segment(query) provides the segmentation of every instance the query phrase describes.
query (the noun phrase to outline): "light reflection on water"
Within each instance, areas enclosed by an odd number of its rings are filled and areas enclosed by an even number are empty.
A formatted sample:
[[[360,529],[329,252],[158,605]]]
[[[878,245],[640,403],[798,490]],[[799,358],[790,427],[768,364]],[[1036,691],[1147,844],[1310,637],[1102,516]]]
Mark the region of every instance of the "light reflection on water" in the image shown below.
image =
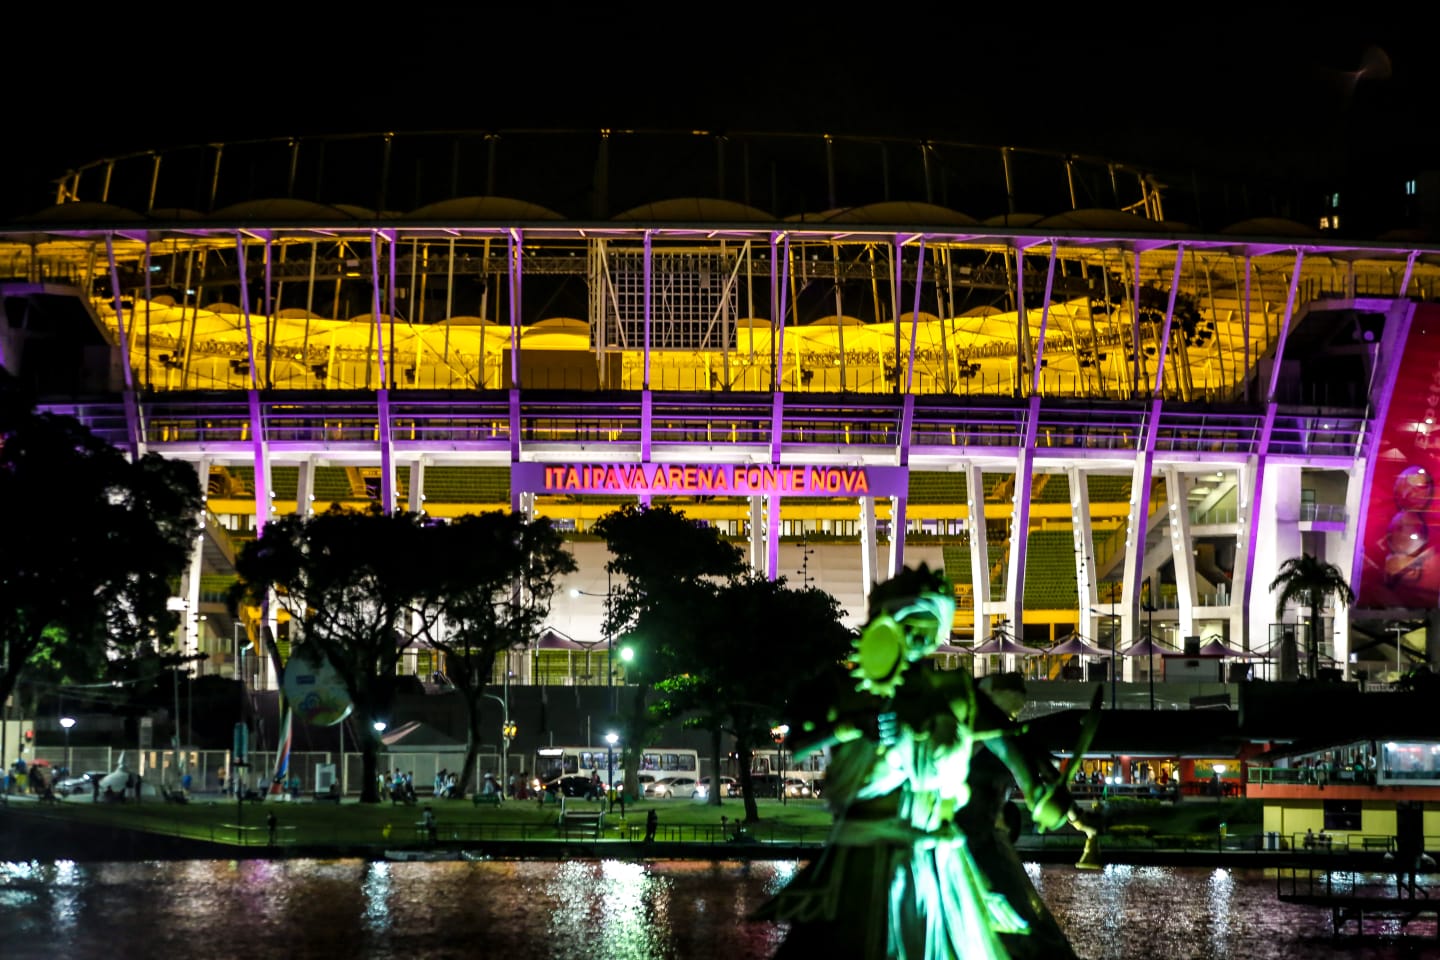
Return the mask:
[[[1261,870],[1110,866],[1101,871],[1081,871],[1064,867],[1027,864],[1027,871],[1079,955],[1087,960],[1150,958],[1209,960],[1339,960],[1388,960],[1401,957],[1438,956],[1433,920],[1416,921],[1404,938],[1397,922],[1366,923],[1367,940],[1333,936],[1329,909],[1282,904],[1277,900],[1275,879]],[[1366,881],[1382,884],[1386,878],[1373,876]]]
[[[279,861],[77,864],[0,864],[0,952],[8,958],[201,956],[206,960],[280,957],[405,958],[409,960],[475,956],[495,950],[514,960],[747,960],[771,957],[784,935],[784,925],[744,920],[794,874],[795,864],[787,862],[512,861],[433,863],[295,860]],[[1256,871],[1111,866],[1096,872],[1031,865],[1026,868],[1079,953],[1088,960],[1267,960],[1433,956],[1434,941],[1422,946],[1416,933],[1435,933],[1428,922],[1405,943],[1332,940],[1327,910],[1280,905],[1273,880]]]

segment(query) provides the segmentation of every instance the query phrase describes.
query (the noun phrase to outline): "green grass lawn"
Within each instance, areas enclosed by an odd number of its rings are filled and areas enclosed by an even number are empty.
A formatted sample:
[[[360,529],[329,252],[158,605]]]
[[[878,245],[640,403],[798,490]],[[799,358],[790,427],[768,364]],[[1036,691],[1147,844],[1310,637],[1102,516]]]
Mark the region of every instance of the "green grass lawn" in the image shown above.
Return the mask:
[[[456,840],[517,839],[556,840],[559,809],[555,804],[510,800],[498,805],[475,806],[470,800],[422,800],[414,805],[296,802],[236,803],[232,800],[199,799],[183,805],[147,799],[144,803],[98,804],[82,801],[26,805],[29,810],[47,817],[224,843],[263,844],[266,840],[266,816],[276,816],[278,840],[284,844],[352,846],[366,844],[408,844],[422,839],[416,828],[427,805],[435,813],[439,838]],[[719,807],[682,799],[644,801],[606,812],[604,838],[625,839],[633,829],[643,830],[649,810],[657,811],[661,839],[700,841],[722,839],[722,817],[731,822],[744,817],[743,801],[727,797]],[[760,820],[746,827],[755,838],[777,841],[819,842],[832,822],[828,809],[818,800],[788,801],[758,800]],[[572,799],[567,809],[584,811],[609,810],[608,805]]]
[[[427,804],[436,815],[438,838],[448,841],[515,840],[557,840],[563,835],[557,826],[559,810],[554,804],[511,800],[498,805],[476,806],[469,800],[424,800],[414,805],[296,802],[245,803],[242,811],[234,801],[201,799],[182,805],[147,799],[145,803],[101,804],[71,800],[53,804],[27,804],[27,810],[49,818],[232,844],[264,845],[268,813],[277,817],[277,840],[284,845],[353,847],[363,845],[411,845],[426,839],[417,825]],[[1259,803],[1235,799],[1219,804],[1198,801],[1175,804],[1149,801],[1112,803],[1107,821],[1108,843],[1147,842],[1154,836],[1214,835],[1220,818],[1225,819],[1230,836],[1259,831]],[[568,809],[586,811],[607,810],[602,837],[611,840],[635,839],[643,830],[649,810],[656,810],[659,826],[658,839],[682,842],[723,842],[745,812],[742,800],[727,797],[719,807],[683,799],[650,800],[609,811],[607,805],[572,799]],[[744,827],[752,838],[763,841],[811,843],[823,841],[831,823],[830,812],[821,800],[758,800],[759,820]]]

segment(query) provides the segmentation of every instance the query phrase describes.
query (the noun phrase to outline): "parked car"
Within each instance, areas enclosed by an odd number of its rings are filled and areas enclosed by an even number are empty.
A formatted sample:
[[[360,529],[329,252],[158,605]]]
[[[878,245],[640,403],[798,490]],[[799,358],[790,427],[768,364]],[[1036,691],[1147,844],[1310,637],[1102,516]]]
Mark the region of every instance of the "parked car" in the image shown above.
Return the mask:
[[[692,797],[696,794],[697,786],[696,778],[684,776],[658,778],[644,788],[645,796],[652,798],[669,798],[673,797],[686,798]]]
[[[741,793],[739,785],[735,778],[724,776],[719,778],[722,797],[738,797]],[[712,781],[712,777],[701,777],[697,783],[695,797],[708,797]]]
[[[808,781],[796,778],[787,778],[785,782],[785,793],[788,798],[810,798],[813,794],[810,782]]]
[[[104,771],[89,771],[82,774],[61,779],[54,786],[54,790],[57,795],[66,796],[77,794],[92,794],[94,790],[93,784],[97,784],[108,774]]]

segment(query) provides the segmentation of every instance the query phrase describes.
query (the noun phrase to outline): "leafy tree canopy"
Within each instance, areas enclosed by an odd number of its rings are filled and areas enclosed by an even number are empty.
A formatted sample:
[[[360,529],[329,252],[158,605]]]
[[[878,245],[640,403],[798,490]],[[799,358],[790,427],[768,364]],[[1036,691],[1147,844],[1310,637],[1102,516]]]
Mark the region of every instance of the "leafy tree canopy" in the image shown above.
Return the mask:
[[[432,574],[428,603],[434,628],[426,635],[430,643],[445,654],[446,676],[463,697],[467,711],[467,754],[458,783],[470,784],[480,740],[480,707],[497,655],[510,648],[523,647],[536,636],[548,616],[558,577],[577,568],[559,533],[548,519],[529,521],[519,514],[493,512],[465,517],[428,530],[426,556],[442,559]]]
[[[749,576],[697,591],[681,615],[694,623],[694,629],[669,631],[673,672],[657,685],[664,697],[656,706],[657,715],[670,717],[687,714],[689,724],[710,731],[717,754],[723,733],[734,735],[748,820],[756,818],[755,793],[749,782],[750,754],[755,745],[769,742],[771,726],[791,719],[791,700],[816,675],[836,666],[849,652],[853,633],[841,623],[842,612],[834,597],[816,588],[792,589],[784,582]],[[711,792],[711,803],[719,802],[719,790]]]
[[[374,803],[377,742],[370,725],[388,709],[395,685],[396,665],[404,650],[426,626],[420,612],[429,584],[429,565],[437,558],[428,550],[427,521],[419,514],[334,509],[314,516],[290,515],[268,523],[259,538],[246,546],[237,560],[238,582],[231,603],[265,605],[272,590],[275,598],[289,613],[304,645],[326,655],[347,687],[357,716],[364,767],[361,799]]]
[[[1320,609],[1329,597],[1347,606],[1355,603],[1355,595],[1345,575],[1337,566],[1307,553],[1285,560],[1268,588],[1277,595],[1276,616],[1283,619],[1285,609],[1291,602],[1307,607],[1309,624],[1306,641],[1307,671],[1312,679],[1318,676]],[[1282,648],[1282,661],[1289,657]]]
[[[637,750],[648,744],[657,724],[646,708],[646,694],[650,684],[678,672],[675,653],[691,644],[684,636],[699,626],[697,614],[714,584],[740,575],[746,569],[739,549],[723,540],[716,529],[690,519],[668,506],[644,507],[628,505],[599,519],[592,529],[606,541],[612,556],[606,568],[612,576],[606,603],[605,633],[614,641],[623,640],[637,648],[635,659],[625,667],[627,681],[635,682],[632,703],[623,712],[625,793],[638,794]]]
[[[0,701],[9,696],[23,670],[38,668],[58,679],[85,680],[101,676],[112,656],[159,650],[173,642],[179,616],[166,607],[195,544],[203,502],[193,466],[148,454],[134,461],[89,432],[73,418],[37,413],[11,403],[0,409],[0,501],[11,506],[4,537],[0,539]]]
[[[640,636],[647,658],[634,669],[650,677],[661,672],[667,621],[672,628],[702,581],[728,579],[741,575],[746,569],[740,549],[722,539],[717,529],[691,519],[669,506],[643,507],[628,505],[597,520],[592,530],[605,540],[612,555],[606,570],[619,578],[610,584],[605,631],[610,637]]]

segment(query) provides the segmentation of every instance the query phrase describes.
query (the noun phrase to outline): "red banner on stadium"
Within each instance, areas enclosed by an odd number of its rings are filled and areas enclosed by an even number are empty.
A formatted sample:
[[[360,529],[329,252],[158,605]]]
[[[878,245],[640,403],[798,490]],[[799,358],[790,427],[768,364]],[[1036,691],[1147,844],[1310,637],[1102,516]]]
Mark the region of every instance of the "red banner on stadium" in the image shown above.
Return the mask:
[[[1436,476],[1440,471],[1440,308],[1429,305],[1416,306],[1380,441],[1365,518],[1362,573],[1358,601],[1364,607],[1432,608],[1440,602],[1440,541],[1440,502],[1436,489]]]

